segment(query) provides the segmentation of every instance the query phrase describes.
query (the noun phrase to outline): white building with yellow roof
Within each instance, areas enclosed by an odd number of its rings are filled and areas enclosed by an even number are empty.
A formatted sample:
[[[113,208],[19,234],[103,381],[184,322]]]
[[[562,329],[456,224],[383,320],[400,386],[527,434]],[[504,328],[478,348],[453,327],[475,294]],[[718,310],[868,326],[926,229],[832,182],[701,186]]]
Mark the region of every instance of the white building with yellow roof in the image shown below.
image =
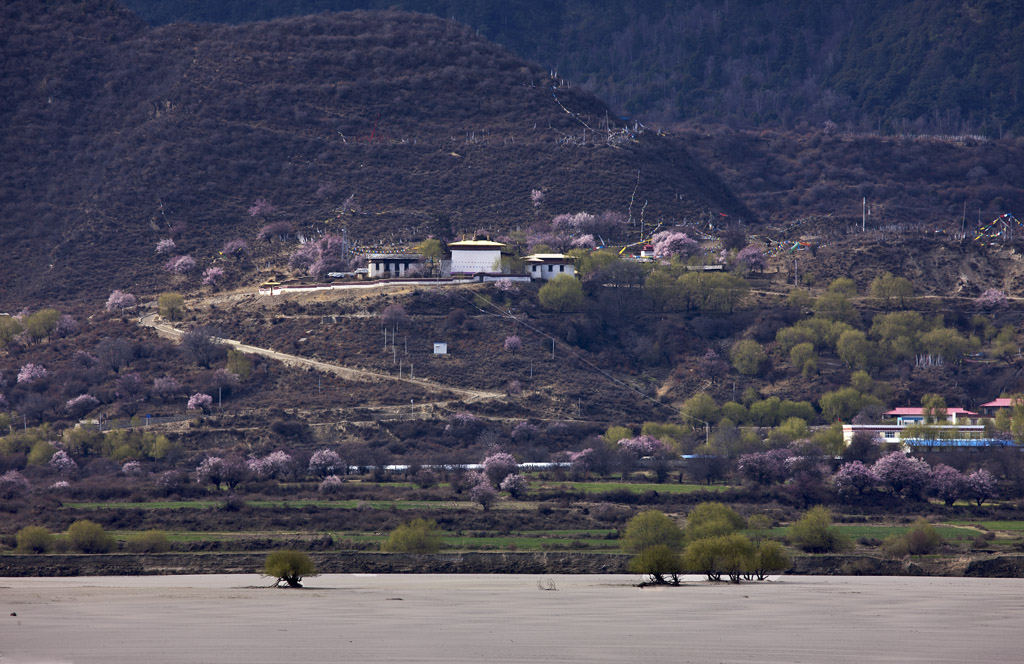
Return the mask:
[[[449,243],[448,248],[451,253],[451,275],[462,274],[501,273],[501,254],[505,244],[489,240],[463,240]]]

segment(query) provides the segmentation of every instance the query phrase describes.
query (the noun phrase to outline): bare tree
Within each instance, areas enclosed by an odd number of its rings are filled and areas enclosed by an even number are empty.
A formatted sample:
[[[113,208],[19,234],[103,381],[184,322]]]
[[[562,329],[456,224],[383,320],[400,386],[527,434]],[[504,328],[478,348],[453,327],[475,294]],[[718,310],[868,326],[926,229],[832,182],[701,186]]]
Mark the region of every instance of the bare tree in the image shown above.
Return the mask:
[[[219,335],[215,329],[207,326],[197,326],[185,333],[181,339],[181,347],[184,354],[198,365],[207,368],[225,354],[225,349],[214,340]]]

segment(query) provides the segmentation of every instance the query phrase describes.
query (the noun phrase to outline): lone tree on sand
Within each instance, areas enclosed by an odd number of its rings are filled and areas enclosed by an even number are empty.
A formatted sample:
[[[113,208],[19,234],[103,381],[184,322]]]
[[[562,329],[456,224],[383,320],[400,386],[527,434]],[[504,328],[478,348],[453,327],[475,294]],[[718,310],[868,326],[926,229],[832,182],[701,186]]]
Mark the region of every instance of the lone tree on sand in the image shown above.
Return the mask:
[[[289,587],[296,588],[302,587],[301,581],[304,576],[317,576],[315,565],[307,554],[294,550],[276,550],[268,554],[264,567],[264,574],[277,579],[278,586],[283,580]]]

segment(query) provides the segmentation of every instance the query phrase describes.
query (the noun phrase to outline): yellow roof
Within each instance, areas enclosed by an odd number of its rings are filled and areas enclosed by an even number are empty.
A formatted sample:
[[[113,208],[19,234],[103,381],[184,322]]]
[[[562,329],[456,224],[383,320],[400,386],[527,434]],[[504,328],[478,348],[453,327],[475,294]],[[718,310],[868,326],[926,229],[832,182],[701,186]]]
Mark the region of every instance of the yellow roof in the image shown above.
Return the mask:
[[[462,241],[453,242],[448,244],[449,247],[464,249],[473,249],[500,248],[506,246],[505,244],[498,242],[487,240],[464,240]]]

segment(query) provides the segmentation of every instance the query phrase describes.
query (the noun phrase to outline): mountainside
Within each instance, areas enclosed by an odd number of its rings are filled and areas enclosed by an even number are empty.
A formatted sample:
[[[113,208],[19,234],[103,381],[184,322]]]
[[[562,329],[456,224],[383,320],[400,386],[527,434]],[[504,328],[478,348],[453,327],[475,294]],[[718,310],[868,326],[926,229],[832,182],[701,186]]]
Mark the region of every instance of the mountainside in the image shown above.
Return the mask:
[[[726,121],[738,126],[816,127],[827,121],[882,132],[983,133],[992,136],[1024,131],[1024,8],[1015,0],[913,0],[879,1],[831,0],[812,2],[797,0],[624,0],[496,3],[483,0],[223,0],[214,3],[189,0],[124,0],[148,20],[158,23],[180,20],[234,22],[335,9],[392,8],[426,12],[458,20],[529,59],[543,63],[598,94],[617,109],[651,119],[671,120]]]
[[[44,3],[25,0],[5,5],[0,36],[4,73],[0,88],[0,141],[6,161],[0,181],[1,240],[8,250],[0,281],[0,308],[9,309],[36,299],[103,298],[114,288],[129,286],[140,291],[167,289],[167,276],[153,251],[158,241],[172,235],[179,253],[212,259],[228,238],[252,239],[268,218],[247,212],[256,198],[267,198],[276,209],[276,217],[310,233],[315,223],[338,218],[351,239],[365,243],[421,237],[438,228],[459,232],[510,230],[542,216],[587,211],[643,212],[648,219],[686,220],[711,212],[749,218],[751,213],[678,145],[636,125],[621,126],[597,99],[550,76],[453,22],[413,14],[355,12],[234,26],[180,25],[150,28],[115,3],[97,1]],[[545,192],[542,206],[530,201],[533,189]]]

